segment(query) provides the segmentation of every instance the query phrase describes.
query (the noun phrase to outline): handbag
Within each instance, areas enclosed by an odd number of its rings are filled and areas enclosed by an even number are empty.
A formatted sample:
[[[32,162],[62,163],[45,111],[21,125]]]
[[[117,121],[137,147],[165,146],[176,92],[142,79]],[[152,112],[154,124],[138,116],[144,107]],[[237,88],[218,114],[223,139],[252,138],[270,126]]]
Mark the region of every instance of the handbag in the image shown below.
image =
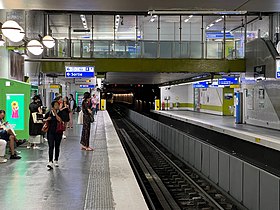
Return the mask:
[[[65,130],[65,123],[63,122],[58,122],[57,125],[56,132],[60,134],[64,132]]]
[[[83,124],[83,112],[82,109],[79,113],[78,118],[78,124],[81,125]]]
[[[94,122],[94,118],[93,114],[89,114],[91,113],[87,114],[89,115],[90,123],[93,123]]]
[[[43,130],[41,131],[45,133],[48,132],[49,126],[49,122],[47,122],[49,121],[45,122],[41,130]]]
[[[39,112],[35,112],[33,113],[32,114],[33,122],[36,124],[42,124],[43,122],[43,114],[37,113]]]

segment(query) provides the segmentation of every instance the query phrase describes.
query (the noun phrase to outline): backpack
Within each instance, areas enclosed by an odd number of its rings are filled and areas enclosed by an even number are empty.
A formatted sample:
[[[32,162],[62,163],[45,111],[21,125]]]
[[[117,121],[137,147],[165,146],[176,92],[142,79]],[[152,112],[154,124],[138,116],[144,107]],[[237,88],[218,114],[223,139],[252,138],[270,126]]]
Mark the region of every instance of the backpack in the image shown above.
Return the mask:
[[[74,111],[77,107],[76,101],[73,99],[74,103],[73,108]]]

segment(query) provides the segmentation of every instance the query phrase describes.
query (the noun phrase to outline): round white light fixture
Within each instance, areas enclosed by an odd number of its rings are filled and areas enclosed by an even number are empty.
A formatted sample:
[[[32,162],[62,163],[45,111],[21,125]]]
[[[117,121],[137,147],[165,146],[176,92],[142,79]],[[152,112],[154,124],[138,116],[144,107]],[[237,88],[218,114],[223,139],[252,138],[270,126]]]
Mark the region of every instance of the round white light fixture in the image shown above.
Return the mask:
[[[55,40],[53,39],[54,38],[48,35],[44,36],[46,37],[43,37],[42,41],[45,47],[49,48],[53,48],[55,45]]]
[[[2,26],[2,31],[3,35],[9,39],[15,37],[20,34],[20,29],[21,31],[19,24],[17,22],[10,20],[6,21]]]
[[[34,55],[41,55],[43,52],[43,46],[39,41],[35,40],[30,40],[32,41],[28,42],[27,46],[27,50]]]
[[[17,42],[15,43],[22,41],[25,35],[25,33],[22,27],[20,26],[19,25],[20,31],[19,33],[15,33],[8,38],[13,42]]]

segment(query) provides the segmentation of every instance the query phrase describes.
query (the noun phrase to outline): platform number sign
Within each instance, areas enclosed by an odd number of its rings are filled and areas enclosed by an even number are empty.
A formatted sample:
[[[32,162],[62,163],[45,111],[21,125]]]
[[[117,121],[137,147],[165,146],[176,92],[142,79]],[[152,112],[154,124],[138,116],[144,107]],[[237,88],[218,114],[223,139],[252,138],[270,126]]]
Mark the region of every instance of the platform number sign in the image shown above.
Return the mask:
[[[276,78],[279,79],[280,79],[280,59],[277,59],[276,62]]]

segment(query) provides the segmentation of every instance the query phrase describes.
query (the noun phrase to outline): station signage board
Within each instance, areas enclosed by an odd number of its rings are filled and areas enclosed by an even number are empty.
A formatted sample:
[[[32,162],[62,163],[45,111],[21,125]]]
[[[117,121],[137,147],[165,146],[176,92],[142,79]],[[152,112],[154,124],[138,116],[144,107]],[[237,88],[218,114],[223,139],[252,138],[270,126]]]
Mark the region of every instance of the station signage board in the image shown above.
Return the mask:
[[[277,59],[276,62],[276,79],[280,79],[280,59]]]
[[[88,85],[80,85],[80,88],[95,88],[95,85],[90,85],[86,84]]]
[[[209,86],[208,82],[206,80],[205,82],[201,82],[195,83],[193,84],[193,88],[208,88]]]
[[[65,77],[68,78],[93,78],[94,76],[94,67],[92,66],[65,66]]]
[[[218,85],[228,86],[233,85],[238,85],[239,83],[239,79],[236,77],[224,77],[218,80]]]
[[[75,84],[78,85],[89,85],[87,84],[92,85],[96,85],[96,77],[92,78],[75,78]]]

